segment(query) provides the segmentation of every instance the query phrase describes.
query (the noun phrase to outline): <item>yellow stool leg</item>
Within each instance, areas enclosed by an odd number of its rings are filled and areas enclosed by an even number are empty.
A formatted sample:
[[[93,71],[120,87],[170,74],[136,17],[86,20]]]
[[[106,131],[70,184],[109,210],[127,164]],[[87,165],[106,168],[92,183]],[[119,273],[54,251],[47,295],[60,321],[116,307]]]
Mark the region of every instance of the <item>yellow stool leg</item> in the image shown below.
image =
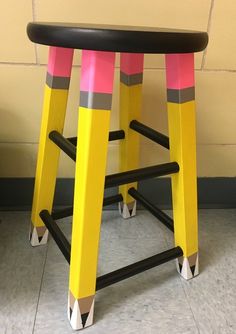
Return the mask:
[[[170,142],[170,153],[171,161],[178,162],[180,169],[179,173],[172,175],[172,189],[173,205],[175,245],[181,247],[183,251],[183,257],[178,259],[177,266],[179,273],[186,279],[190,279],[198,274],[198,237],[197,214],[197,196],[196,173],[196,151],[195,118],[194,85],[194,54],[172,54],[166,56],[167,91],[168,105],[168,115]]]
[[[104,190],[107,150],[108,144],[110,114],[113,84],[115,54],[110,52],[86,51],[82,50],[82,61],[80,91],[80,99],[77,153],[75,183],[73,222],[71,252],[69,288],[68,316],[73,329],[81,329],[91,325],[93,321],[94,299],[95,294],[97,265],[99,241],[102,207]]]
[[[137,54],[121,53],[120,68],[120,128],[125,131],[125,139],[120,141],[120,171],[122,172],[139,168],[139,139],[140,135],[136,132],[130,129],[129,125],[132,120],[139,120],[141,113],[143,69],[144,54]],[[133,187],[137,189],[137,182],[134,183],[120,186],[119,191],[123,197],[123,202],[119,204],[119,210],[124,219],[135,215],[136,211],[136,202],[128,193],[129,188]]]
[[[43,111],[39,144],[37,165],[35,181],[33,202],[30,233],[30,240],[33,247],[47,242],[48,232],[39,215],[40,211],[45,209],[51,212],[53,201],[56,178],[60,150],[55,144],[51,142],[48,136],[51,131],[55,130],[62,133],[63,129],[67,102],[73,55],[73,50],[69,49],[54,47],[50,47],[49,54],[49,58],[45,90]]]

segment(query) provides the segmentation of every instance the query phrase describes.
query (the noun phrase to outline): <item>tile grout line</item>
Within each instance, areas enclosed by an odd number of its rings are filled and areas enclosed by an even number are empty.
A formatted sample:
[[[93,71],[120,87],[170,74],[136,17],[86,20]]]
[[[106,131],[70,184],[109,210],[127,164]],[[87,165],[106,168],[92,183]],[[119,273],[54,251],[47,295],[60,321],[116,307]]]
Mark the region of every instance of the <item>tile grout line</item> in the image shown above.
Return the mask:
[[[214,6],[215,0],[212,0],[211,3],[209,13],[209,17],[208,21],[207,30],[208,36],[210,33],[210,31],[212,22],[212,18]],[[203,52],[202,64],[201,65],[201,70],[203,70],[205,66],[206,61],[207,49],[207,47]]]
[[[36,20],[36,4],[35,0],[32,0],[32,14],[33,22],[37,21]],[[36,43],[34,43],[35,56],[36,64],[37,65],[39,65],[38,48],[38,47]]]
[[[197,147],[208,146],[236,146],[236,143],[197,143]],[[5,141],[1,142],[0,140],[0,145],[37,145],[40,143],[36,142],[9,142]],[[143,147],[154,147],[158,146],[154,143],[153,144],[150,140],[150,143],[145,143],[139,144]],[[118,147],[119,145],[119,143],[116,144],[116,143],[109,142],[109,147]]]
[[[34,334],[35,327],[36,321],[38,310],[40,298],[42,287],[43,280],[45,271],[46,264],[48,252],[48,244],[47,242],[47,247],[44,261],[43,266],[43,270],[42,272],[40,285],[39,290],[37,302],[35,313],[34,321],[33,323],[32,334]]]
[[[0,64],[0,66],[18,66],[33,67],[41,67],[45,66],[46,68],[46,64],[38,64],[33,62],[29,62],[25,63],[26,62],[5,62],[1,61]]]
[[[189,299],[185,289],[185,286],[183,286],[187,283],[184,284],[182,281],[181,277],[179,277],[180,279],[180,284],[182,288],[182,289],[184,292],[185,298],[187,302],[188,305],[193,317],[195,324],[199,334],[200,334],[200,329],[193,310]]]
[[[38,59],[38,63],[34,63],[16,62],[8,62],[0,61],[0,66],[17,66],[36,67],[45,67],[46,69],[47,64],[41,63],[40,64]],[[201,68],[195,68],[195,72],[221,72],[232,73],[236,73],[236,69],[221,69],[217,68],[217,69],[212,68],[207,69]],[[145,67],[144,70],[151,71],[163,71],[166,69],[163,67]],[[73,68],[76,69],[81,67],[81,65],[73,65]],[[115,67],[115,68],[119,70],[119,67]]]

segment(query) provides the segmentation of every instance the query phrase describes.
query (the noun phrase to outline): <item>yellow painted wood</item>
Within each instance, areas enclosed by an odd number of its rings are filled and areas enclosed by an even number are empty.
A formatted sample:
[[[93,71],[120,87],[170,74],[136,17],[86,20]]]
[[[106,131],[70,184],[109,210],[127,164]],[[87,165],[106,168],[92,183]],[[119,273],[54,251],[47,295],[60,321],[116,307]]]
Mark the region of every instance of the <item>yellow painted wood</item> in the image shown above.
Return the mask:
[[[95,291],[98,252],[100,229],[105,177],[106,163],[110,117],[110,110],[96,110],[79,107],[79,123],[78,132],[79,144],[77,147],[77,154],[75,184],[74,206],[73,219],[72,244],[69,288],[76,299],[94,295]]]
[[[129,127],[130,122],[135,119],[135,120],[140,120],[142,99],[142,84],[132,85],[134,86],[128,86],[120,82],[120,129],[123,129],[125,132],[125,139],[120,141],[120,172],[126,171],[139,168],[139,157],[140,135]],[[122,194],[124,203],[128,204],[134,201],[132,197],[128,193],[128,189],[131,187],[137,188],[137,182],[129,184],[120,186],[118,191]]]
[[[36,174],[34,192],[32,215],[32,224],[37,227],[44,225],[39,215],[41,210],[45,209],[51,212],[53,201],[56,178],[57,173],[60,150],[48,137],[49,133],[54,130],[62,133],[63,129],[66,109],[68,96],[68,90],[56,89],[51,89],[46,84],[45,89],[44,102],[41,127]]]
[[[170,155],[171,161],[175,161],[179,163],[180,169],[179,173],[173,174],[172,177],[172,191],[173,203],[175,239],[175,244],[183,249],[184,256],[190,256],[198,251],[198,237],[197,214],[197,196],[196,163],[196,146],[195,123],[195,101],[191,101],[183,104],[168,103],[168,116],[170,143]]]

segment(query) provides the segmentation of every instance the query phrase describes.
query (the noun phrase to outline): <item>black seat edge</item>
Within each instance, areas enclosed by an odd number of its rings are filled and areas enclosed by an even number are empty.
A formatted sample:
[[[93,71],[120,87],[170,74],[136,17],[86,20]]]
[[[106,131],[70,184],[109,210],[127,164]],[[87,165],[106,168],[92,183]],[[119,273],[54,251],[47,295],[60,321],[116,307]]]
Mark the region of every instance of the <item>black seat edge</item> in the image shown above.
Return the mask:
[[[157,28],[139,27],[128,27],[104,25],[63,23],[37,22],[30,22],[27,27],[27,33],[30,40],[36,43],[45,45],[54,46],[77,49],[104,51],[140,53],[166,54],[175,53],[189,53],[198,52],[204,50],[208,43],[208,35],[206,32],[187,30],[181,30]]]

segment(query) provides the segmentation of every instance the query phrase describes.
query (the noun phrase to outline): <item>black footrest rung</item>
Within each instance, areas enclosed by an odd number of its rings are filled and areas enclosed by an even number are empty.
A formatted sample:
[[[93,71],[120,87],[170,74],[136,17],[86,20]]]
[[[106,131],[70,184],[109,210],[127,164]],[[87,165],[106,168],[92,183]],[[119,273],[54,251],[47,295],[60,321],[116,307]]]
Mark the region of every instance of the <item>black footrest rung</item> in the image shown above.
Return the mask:
[[[109,141],[113,141],[123,139],[125,138],[125,134],[124,130],[117,130],[115,131],[110,131],[109,134]]]
[[[159,176],[162,176],[178,172],[179,170],[179,166],[177,162],[169,162],[171,163],[167,163],[149,167],[142,168],[125,172],[110,175],[106,176],[105,182],[105,186],[106,188],[134,182]]]
[[[69,242],[64,235],[56,223],[53,219],[50,214],[47,210],[42,210],[39,215],[47,228],[58,246],[68,263],[70,263],[70,260],[71,246]]]
[[[51,217],[56,220],[59,219],[71,216],[73,215],[73,206],[69,207],[55,211],[52,212]],[[103,206],[107,206],[113,204],[123,201],[123,197],[121,194],[117,194],[117,195],[106,197],[108,198],[104,198],[103,202]]]
[[[137,274],[157,266],[182,256],[183,252],[180,247],[176,247],[171,249],[143,260],[109,273],[97,278],[96,285],[96,290],[99,290],[113,284],[133,276]]]
[[[113,204],[118,203],[123,201],[123,196],[120,194],[116,194],[118,195],[115,195],[104,198],[103,205],[103,206],[107,206]]]
[[[153,141],[168,149],[169,149],[169,138],[165,135],[145,125],[141,123],[136,120],[132,120],[130,124],[130,128],[143,135]]]
[[[174,232],[174,224],[173,219],[166,214],[149,201],[141,194],[134,188],[133,187],[128,190],[128,192],[129,194],[140,203],[157,218],[169,229],[173,232]]]
[[[56,131],[53,131],[49,133],[49,138],[60,148],[73,160],[76,161],[76,147],[67,139],[61,134],[60,133]]]
[[[53,131],[49,133],[49,138],[60,148],[73,160],[76,161],[76,151],[77,141],[77,137],[66,138],[61,134],[57,131]],[[120,139],[124,139],[125,137],[125,132],[122,130],[119,130],[115,131],[110,131],[109,134],[109,141],[119,140]]]
[[[109,141],[113,141],[123,139],[125,138],[125,132],[122,130],[117,130],[115,131],[110,131],[109,134]],[[73,145],[77,146],[77,137],[70,137],[72,138],[67,138],[67,140],[71,142]]]
[[[65,138],[75,146],[77,146],[77,137],[68,137],[70,138]]]

